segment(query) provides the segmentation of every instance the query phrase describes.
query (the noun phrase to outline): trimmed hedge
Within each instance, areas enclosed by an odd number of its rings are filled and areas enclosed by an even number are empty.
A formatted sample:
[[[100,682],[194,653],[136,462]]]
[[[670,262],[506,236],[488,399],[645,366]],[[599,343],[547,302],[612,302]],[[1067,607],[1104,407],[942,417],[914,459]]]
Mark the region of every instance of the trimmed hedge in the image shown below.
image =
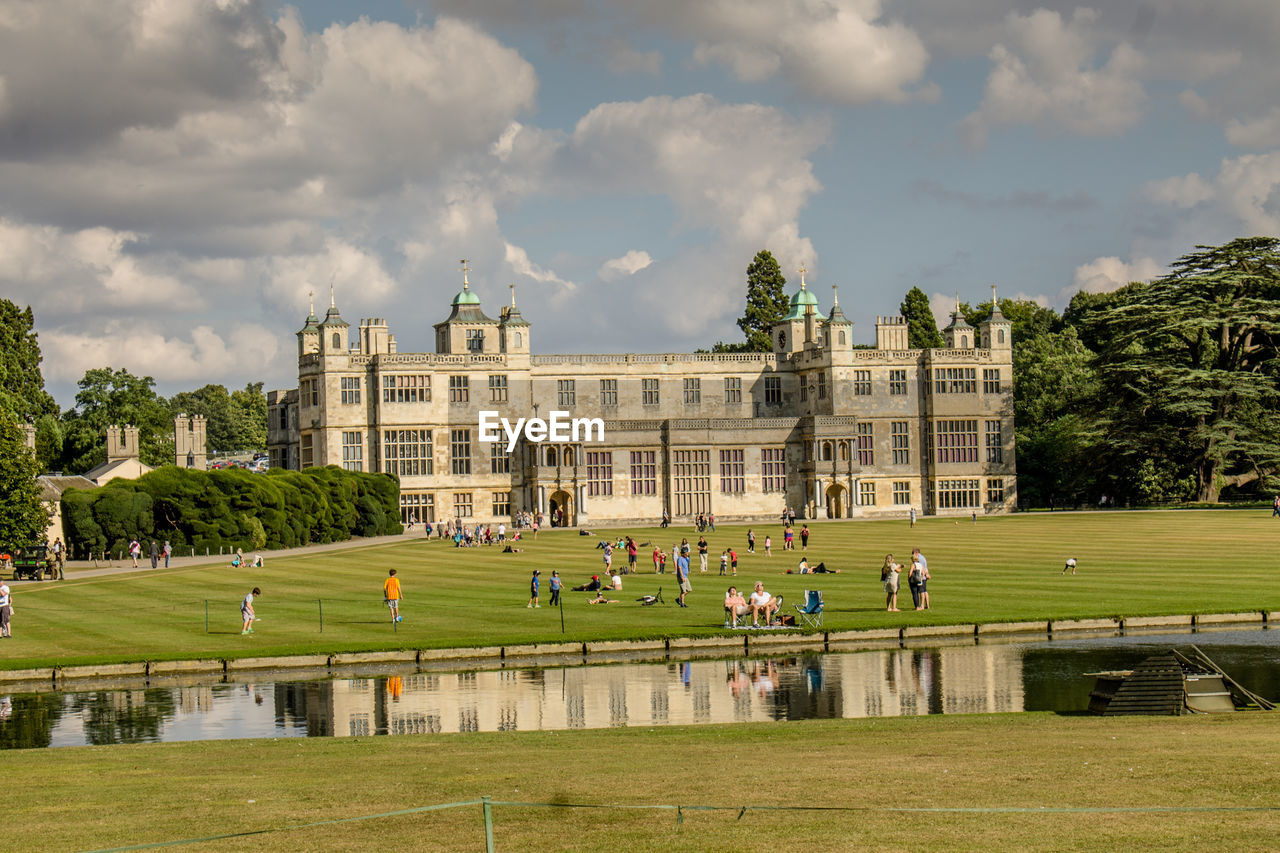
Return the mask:
[[[178,554],[184,547],[198,550],[230,548],[271,549],[345,540],[355,536],[373,536],[400,533],[398,480],[390,475],[349,472],[334,466],[297,471],[274,470],[261,474],[238,469],[204,471],[165,466],[134,480],[114,480],[96,490],[67,490],[61,499],[67,544],[75,556],[125,550],[131,538],[169,540]]]

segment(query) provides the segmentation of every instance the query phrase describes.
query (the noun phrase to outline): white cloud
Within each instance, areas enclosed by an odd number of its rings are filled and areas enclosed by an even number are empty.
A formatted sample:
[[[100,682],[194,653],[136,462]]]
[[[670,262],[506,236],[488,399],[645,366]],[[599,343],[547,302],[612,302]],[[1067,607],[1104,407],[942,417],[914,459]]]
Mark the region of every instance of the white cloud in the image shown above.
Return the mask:
[[[320,302],[332,282],[339,307],[356,301],[361,307],[379,305],[397,290],[397,281],[383,267],[380,260],[366,249],[334,237],[325,239],[323,249],[302,254],[275,256],[265,261],[267,291],[278,304],[299,312],[307,302],[309,292],[314,292]]]
[[[573,282],[563,279],[553,271],[539,266],[530,260],[525,250],[508,242],[505,246],[505,259],[506,263],[516,275],[528,277],[538,282],[556,284],[569,291],[575,290],[577,286]]]
[[[1145,195],[1156,202],[1181,208],[1193,207],[1213,197],[1214,190],[1197,172],[1185,175],[1148,183],[1144,189]]]
[[[1143,56],[1127,42],[1116,43],[1104,65],[1093,63],[1107,37],[1097,28],[1098,12],[1079,7],[1066,22],[1058,13],[1041,8],[1025,16],[1013,11],[1006,20],[1006,37],[989,54],[992,64],[981,106],[961,123],[961,132],[970,146],[981,147],[991,126],[1031,124],[1043,129],[1058,128],[1074,134],[1093,136],[1117,135],[1137,124],[1146,95],[1139,76],[1144,64]]]
[[[1217,175],[1208,180],[1195,173],[1150,183],[1145,188],[1146,195],[1156,202],[1180,209],[1197,224],[1202,235],[1218,235],[1224,230],[1253,235],[1280,235],[1280,150],[1260,154],[1251,154],[1223,160]],[[1197,239],[1203,242],[1211,238],[1202,236]]]
[[[58,328],[42,331],[40,337],[47,377],[52,381],[77,381],[88,369],[106,366],[125,369],[135,374],[151,376],[160,382],[205,383],[210,377],[233,376],[261,376],[278,357],[280,336],[257,323],[237,324],[225,338],[204,324],[191,329],[189,339],[168,335],[149,324],[132,324],[125,321],[113,321],[101,330],[92,332],[70,331]]]
[[[599,277],[606,281],[610,281],[627,276],[633,275],[637,272],[649,266],[654,262],[647,252],[640,250],[629,250],[625,255],[605,261],[598,270]]]
[[[1079,266],[1075,271],[1073,284],[1059,293],[1059,299],[1065,302],[1078,292],[1100,293],[1109,292],[1135,281],[1148,281],[1160,275],[1163,269],[1154,259],[1147,257],[1138,257],[1126,263],[1116,256],[1098,257],[1090,262]]]
[[[1227,123],[1225,133],[1229,142],[1237,147],[1259,149],[1280,147],[1280,107],[1272,107],[1268,113],[1246,120],[1234,119]]]
[[[640,73],[650,75],[657,75],[661,73],[663,56],[659,51],[640,51],[618,40],[611,40],[607,48],[609,69],[616,74],[624,74]]]

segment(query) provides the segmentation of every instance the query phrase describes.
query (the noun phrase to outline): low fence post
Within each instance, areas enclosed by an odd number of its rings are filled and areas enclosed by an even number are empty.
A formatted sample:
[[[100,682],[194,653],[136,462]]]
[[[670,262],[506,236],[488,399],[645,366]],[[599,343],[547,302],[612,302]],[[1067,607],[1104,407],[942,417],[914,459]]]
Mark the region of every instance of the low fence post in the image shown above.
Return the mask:
[[[208,633],[209,631],[209,600],[205,598],[204,602],[205,616],[205,632]]]
[[[323,614],[322,599],[317,599],[319,619],[319,632],[323,633]]]

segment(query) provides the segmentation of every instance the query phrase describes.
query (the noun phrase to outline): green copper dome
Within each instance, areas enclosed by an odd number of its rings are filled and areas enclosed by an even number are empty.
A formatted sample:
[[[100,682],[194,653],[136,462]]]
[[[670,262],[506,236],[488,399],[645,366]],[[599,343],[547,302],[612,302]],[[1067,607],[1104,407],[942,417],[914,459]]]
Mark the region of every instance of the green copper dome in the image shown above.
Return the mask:
[[[802,282],[802,288],[793,295],[790,301],[790,309],[787,315],[781,319],[786,320],[803,320],[807,313],[807,306],[812,306],[815,319],[825,319],[823,315],[818,308],[818,299],[814,294],[808,291]]]
[[[452,306],[469,305],[480,305],[480,298],[474,293],[470,291],[468,286],[464,284],[464,288],[454,298],[451,303]]]

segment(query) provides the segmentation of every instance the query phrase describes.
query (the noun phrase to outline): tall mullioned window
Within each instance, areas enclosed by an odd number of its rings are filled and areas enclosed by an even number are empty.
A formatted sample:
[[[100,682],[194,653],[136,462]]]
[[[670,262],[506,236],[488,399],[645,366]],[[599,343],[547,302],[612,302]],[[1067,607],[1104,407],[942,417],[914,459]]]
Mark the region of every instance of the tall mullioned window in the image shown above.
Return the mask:
[[[876,487],[874,481],[860,481],[858,498],[860,506],[876,506]]]
[[[857,426],[857,437],[858,461],[861,466],[874,466],[874,441],[873,424],[869,422],[859,422]]]
[[[568,379],[566,380],[557,380],[557,402],[559,406],[566,407],[572,407],[576,405],[576,387],[575,380]]]
[[[383,430],[383,469],[385,473],[397,475],[401,477],[430,475],[433,473],[431,432],[425,429],[417,430]]]
[[[300,436],[300,468],[305,469],[314,466],[313,447],[313,433],[308,433]]]
[[[642,405],[659,405],[659,385],[657,379],[642,379]]]
[[[742,402],[741,377],[727,377],[724,380],[725,404],[737,404]]]
[[[491,492],[492,515],[499,518],[511,516],[510,500],[511,502],[511,491]]]
[[[361,401],[361,381],[360,377],[340,377],[340,400],[342,405],[359,404]]]
[[[471,442],[469,429],[452,429],[451,434],[451,472],[456,475],[469,475],[471,471]]]
[[[782,382],[781,377],[775,376],[766,376],[764,379],[764,401],[766,405],[781,405],[782,401]]]
[[[401,514],[402,524],[417,523],[435,523],[435,516],[434,495],[423,493],[411,493],[401,492],[399,501]]]
[[[852,373],[853,377],[852,392],[855,395],[870,395],[872,392],[871,370],[854,370]]]
[[[472,493],[454,493],[454,516],[457,518],[471,518],[473,514],[473,500]]]
[[[342,466],[345,470],[354,471],[363,471],[363,434],[358,431],[342,431]]]
[[[978,433],[976,420],[940,420],[935,422],[935,441],[936,461],[940,463],[978,462]]]
[[[630,451],[630,489],[632,495],[653,495],[657,494],[656,463],[656,453],[652,451]]]
[[[465,375],[452,375],[449,377],[450,399],[450,403],[464,403],[469,402],[469,376]]]
[[[612,451],[586,451],[586,460],[588,496],[609,496],[613,495],[612,480]]]
[[[779,447],[777,448],[762,448],[761,456],[762,491],[767,492],[784,492],[786,488],[785,457],[785,448]]]
[[[903,395],[907,394],[907,371],[904,369],[891,369],[889,372],[889,391],[890,395]]]
[[[936,394],[971,394],[976,393],[976,368],[936,368],[934,372],[934,389]]]
[[[429,402],[431,398],[430,374],[412,374],[410,375],[386,375],[382,376],[383,403],[410,403]]]
[[[614,407],[618,405],[618,400],[617,379],[600,379],[600,405]]]
[[[1005,498],[1004,489],[1004,482],[1002,478],[993,478],[987,480],[987,503],[1003,503]]]
[[[482,330],[476,329],[468,329],[466,332],[466,348],[468,352],[475,353],[483,352],[484,346],[484,334]]]
[[[1003,448],[1001,424],[1000,420],[986,420],[985,425],[985,435],[986,461],[990,463],[1003,463]]]
[[[893,504],[896,506],[909,505],[911,502],[911,485],[909,481],[895,481],[892,485]]]
[[[817,377],[817,393],[818,399],[826,399],[827,395],[827,376],[825,372],[820,372]]]
[[[491,453],[491,473],[498,474],[506,474],[510,472],[510,456],[507,452],[505,443],[501,441],[490,443]]]
[[[910,464],[910,446],[909,421],[892,421],[891,426],[891,439],[892,461],[893,465],[905,465]]]
[[[965,479],[963,480],[938,480],[937,485],[937,506],[944,509],[957,508],[976,508],[980,506],[980,500],[979,479]]]
[[[701,382],[700,378],[685,378],[683,381],[684,403],[687,405],[698,405],[701,401]]]
[[[488,380],[491,402],[506,402],[508,399],[508,377],[505,375],[489,375]]]
[[[1001,394],[1001,376],[999,368],[993,369],[983,369],[983,394]]]
[[[745,492],[745,472],[744,449],[733,449],[727,450],[721,449],[719,453],[720,459],[720,492],[727,494],[741,494]]]

